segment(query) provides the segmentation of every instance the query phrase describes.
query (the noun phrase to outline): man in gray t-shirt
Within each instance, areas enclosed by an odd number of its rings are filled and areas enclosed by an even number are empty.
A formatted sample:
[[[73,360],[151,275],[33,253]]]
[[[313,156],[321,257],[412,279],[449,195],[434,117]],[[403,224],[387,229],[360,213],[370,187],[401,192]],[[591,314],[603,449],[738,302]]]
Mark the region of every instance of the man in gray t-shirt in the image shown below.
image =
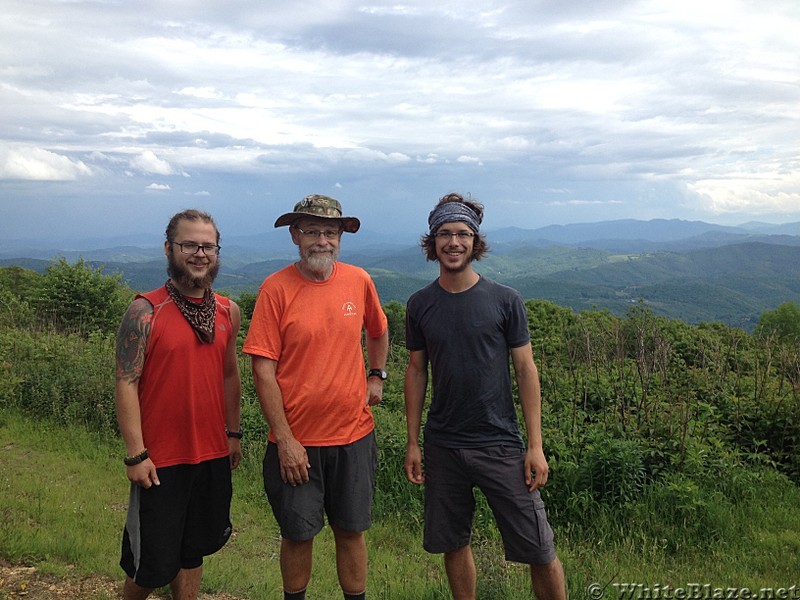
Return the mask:
[[[481,204],[451,193],[441,199],[429,216],[429,232],[420,243],[429,260],[440,262],[440,277],[408,299],[406,318],[406,344],[410,354],[405,380],[405,394],[408,442],[405,469],[410,482],[425,485],[425,520],[424,547],[430,553],[442,553],[453,598],[475,599],[477,577],[470,544],[474,504],[473,487],[478,487],[488,499],[503,539],[506,559],[530,565],[533,590],[539,600],[566,600],[563,569],[554,549],[553,536],[538,488],[545,485],[549,472],[541,441],[541,398],[538,371],[533,360],[524,302],[516,291],[481,277],[472,268],[472,260],[479,260],[488,248],[479,228],[484,213]],[[512,392],[509,356],[513,366],[528,438],[526,447],[520,434]],[[432,399],[424,434],[424,465],[419,439],[430,364],[432,377]]]

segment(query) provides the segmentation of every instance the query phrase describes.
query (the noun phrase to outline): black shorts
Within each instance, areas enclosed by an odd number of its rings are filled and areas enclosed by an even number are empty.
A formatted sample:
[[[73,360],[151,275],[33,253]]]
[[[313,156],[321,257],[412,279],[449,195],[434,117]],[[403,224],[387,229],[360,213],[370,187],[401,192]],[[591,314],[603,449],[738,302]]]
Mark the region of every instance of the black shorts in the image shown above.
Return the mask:
[[[329,523],[347,531],[359,532],[367,530],[371,525],[371,513],[377,465],[377,446],[374,431],[363,438],[348,445],[323,447],[305,447],[311,465],[308,482],[294,487],[281,479],[279,462],[276,444],[268,443],[263,463],[264,488],[283,538],[293,541],[303,541],[313,538],[324,527],[324,515],[327,515]]]
[[[431,553],[451,552],[470,544],[475,505],[473,489],[476,485],[487,498],[503,540],[506,560],[528,564],[547,564],[556,558],[552,530],[547,520],[544,504],[538,491],[529,492],[524,479],[525,448],[502,446],[462,449],[452,449],[424,444],[425,493],[425,511],[424,548]]]
[[[224,546],[231,534],[230,507],[232,492],[230,458],[224,457],[192,465],[177,465],[157,469],[160,485],[147,489],[131,484],[127,521],[123,534],[121,566],[126,573],[137,585],[147,588],[157,588],[169,584],[181,569],[192,569],[202,565],[204,556],[212,554]]]

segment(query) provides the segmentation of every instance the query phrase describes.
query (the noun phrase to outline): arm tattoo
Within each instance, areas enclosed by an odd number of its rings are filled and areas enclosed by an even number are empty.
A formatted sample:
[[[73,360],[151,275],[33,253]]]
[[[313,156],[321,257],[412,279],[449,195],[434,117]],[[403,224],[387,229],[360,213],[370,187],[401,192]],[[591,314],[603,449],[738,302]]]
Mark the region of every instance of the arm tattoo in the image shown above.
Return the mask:
[[[117,335],[116,350],[116,380],[131,383],[137,383],[141,377],[145,356],[145,351],[153,314],[153,307],[146,299],[138,299],[130,305],[123,319]]]

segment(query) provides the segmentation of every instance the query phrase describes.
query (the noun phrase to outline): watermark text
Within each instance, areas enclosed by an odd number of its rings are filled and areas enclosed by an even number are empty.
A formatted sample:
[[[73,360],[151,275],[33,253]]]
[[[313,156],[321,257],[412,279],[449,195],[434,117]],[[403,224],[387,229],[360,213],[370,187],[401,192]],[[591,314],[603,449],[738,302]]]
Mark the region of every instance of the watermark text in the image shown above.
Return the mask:
[[[717,586],[706,583],[687,583],[681,586],[675,586],[667,584],[623,583],[611,583],[605,586],[598,583],[592,583],[587,586],[587,595],[589,600],[613,599],[630,600],[800,600],[800,584],[783,587],[766,587],[758,588]]]

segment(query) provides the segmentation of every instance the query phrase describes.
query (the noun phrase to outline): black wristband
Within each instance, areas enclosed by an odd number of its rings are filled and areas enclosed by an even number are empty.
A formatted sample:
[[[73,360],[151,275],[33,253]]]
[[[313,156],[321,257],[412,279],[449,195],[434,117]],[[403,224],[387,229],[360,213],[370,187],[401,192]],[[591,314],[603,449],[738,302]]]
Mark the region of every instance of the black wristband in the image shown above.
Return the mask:
[[[127,466],[133,466],[138,464],[149,458],[149,453],[146,448],[141,452],[134,456],[128,456],[123,459],[124,464]]]
[[[240,427],[238,431],[227,431],[226,434],[228,438],[242,439],[243,437],[243,429]]]

